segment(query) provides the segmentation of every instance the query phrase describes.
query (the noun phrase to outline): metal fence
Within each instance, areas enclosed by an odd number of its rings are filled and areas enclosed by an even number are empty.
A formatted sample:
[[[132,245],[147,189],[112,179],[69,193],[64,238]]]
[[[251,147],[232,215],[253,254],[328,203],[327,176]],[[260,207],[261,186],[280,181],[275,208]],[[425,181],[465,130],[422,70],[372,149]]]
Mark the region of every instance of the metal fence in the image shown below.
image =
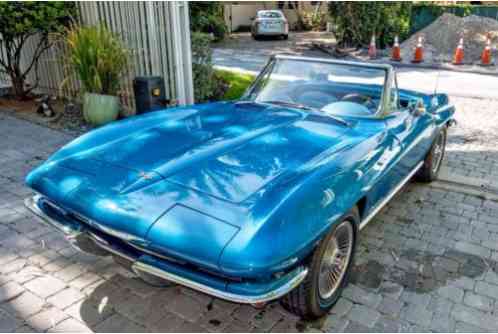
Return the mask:
[[[444,6],[437,4],[421,4],[413,7],[410,22],[410,34],[413,34],[424,28],[436,20],[441,15],[444,13],[450,13],[459,16],[475,15],[492,18],[498,20],[498,6],[494,5],[453,5],[448,5]]]
[[[134,108],[134,100],[132,84],[134,76],[153,75],[164,76],[167,98],[179,104],[188,104],[193,103],[193,93],[188,2],[184,1],[160,2],[117,1],[119,2],[93,1],[95,2],[78,2],[80,23],[84,25],[90,25],[103,24],[121,37],[131,53],[129,67],[122,79],[120,95],[124,106],[130,113]],[[41,56],[39,67],[39,92],[68,97],[75,97],[79,92],[79,85],[77,80],[68,69],[64,42],[59,42]],[[36,46],[36,37],[32,37],[24,48],[23,63],[25,67]],[[28,81],[34,82],[35,73],[30,73]]]

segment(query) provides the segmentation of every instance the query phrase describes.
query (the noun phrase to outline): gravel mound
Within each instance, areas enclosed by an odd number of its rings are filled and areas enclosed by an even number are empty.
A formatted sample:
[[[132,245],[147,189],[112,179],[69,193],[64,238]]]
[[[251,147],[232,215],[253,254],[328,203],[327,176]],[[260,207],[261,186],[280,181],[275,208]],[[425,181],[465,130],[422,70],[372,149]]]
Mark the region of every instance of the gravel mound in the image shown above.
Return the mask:
[[[464,62],[469,63],[474,63],[479,62],[481,54],[486,42],[486,33],[490,32],[492,44],[492,51],[496,57],[496,45],[498,42],[498,21],[494,19],[480,16],[472,15],[464,17],[459,17],[449,13],[445,13],[428,26],[415,34],[401,44],[401,54],[404,59],[412,59],[414,50],[416,46],[418,37],[422,36],[424,40],[424,57],[427,61],[438,62],[450,62],[452,58],[460,37],[464,37]]]

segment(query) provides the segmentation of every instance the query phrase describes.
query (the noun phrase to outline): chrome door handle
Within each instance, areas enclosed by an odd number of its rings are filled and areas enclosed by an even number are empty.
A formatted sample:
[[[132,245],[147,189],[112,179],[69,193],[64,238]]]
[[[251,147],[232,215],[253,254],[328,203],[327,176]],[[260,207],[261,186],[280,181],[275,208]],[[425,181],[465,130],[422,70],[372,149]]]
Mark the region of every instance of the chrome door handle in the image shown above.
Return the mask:
[[[405,128],[406,129],[410,127],[411,123],[410,119],[406,118],[403,122],[403,124]]]

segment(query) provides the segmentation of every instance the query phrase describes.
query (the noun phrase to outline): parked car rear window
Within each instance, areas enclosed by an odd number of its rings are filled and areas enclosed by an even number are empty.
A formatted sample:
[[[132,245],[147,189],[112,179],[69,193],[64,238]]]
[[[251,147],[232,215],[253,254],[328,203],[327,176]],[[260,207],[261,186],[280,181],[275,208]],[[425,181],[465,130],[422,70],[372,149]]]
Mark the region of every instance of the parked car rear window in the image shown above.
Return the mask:
[[[277,12],[258,12],[258,17],[263,18],[280,18],[282,17],[281,13]]]

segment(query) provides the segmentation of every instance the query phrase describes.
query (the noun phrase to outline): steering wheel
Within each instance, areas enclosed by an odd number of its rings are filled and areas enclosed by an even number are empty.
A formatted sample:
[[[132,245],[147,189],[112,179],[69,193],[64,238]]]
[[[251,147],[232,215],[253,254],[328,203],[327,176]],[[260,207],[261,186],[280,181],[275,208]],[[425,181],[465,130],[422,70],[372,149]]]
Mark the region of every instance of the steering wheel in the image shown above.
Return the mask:
[[[285,87],[284,88],[280,88],[275,91],[271,96],[271,100],[275,100],[287,102],[292,103],[297,103],[294,92],[294,88]]]
[[[313,91],[309,90],[299,94],[296,99],[300,104],[306,105],[316,109],[321,109],[325,106],[338,101],[337,97],[320,91]]]
[[[345,94],[341,99],[341,101],[357,103],[365,106],[366,107],[370,109],[375,108],[375,103],[370,96],[355,93]]]

